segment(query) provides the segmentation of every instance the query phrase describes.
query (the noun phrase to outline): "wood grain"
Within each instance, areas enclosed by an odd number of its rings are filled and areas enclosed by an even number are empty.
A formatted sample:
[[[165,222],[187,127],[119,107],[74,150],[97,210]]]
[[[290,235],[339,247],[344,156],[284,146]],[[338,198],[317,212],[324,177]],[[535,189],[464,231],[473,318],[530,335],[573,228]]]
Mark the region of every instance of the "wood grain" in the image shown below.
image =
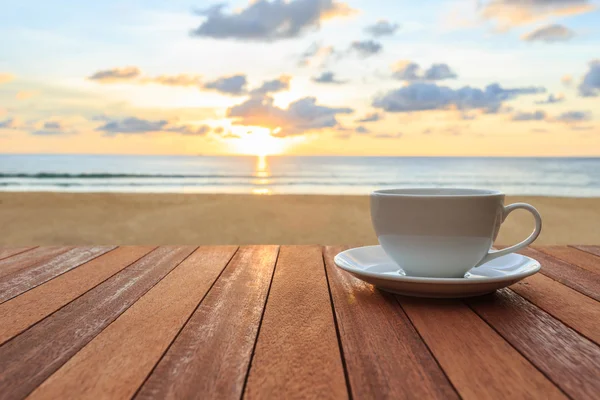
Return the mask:
[[[244,397],[250,399],[280,398],[291,399],[342,399],[348,397],[346,384],[330,300],[328,286],[324,268],[322,250],[320,246],[283,246],[280,251],[250,370]]]
[[[233,246],[221,247],[212,246],[198,249],[134,304],[64,365],[30,395],[28,399],[55,399],[66,398],[89,399],[130,399],[136,392],[231,258],[238,247]]]
[[[594,273],[561,260],[536,250],[528,248],[519,252],[539,261],[542,267],[541,273],[577,291],[600,302],[600,275]]]
[[[0,399],[15,399],[25,397],[52,374],[159,281],[174,268],[193,251],[194,247],[161,247],[149,254],[48,317],[0,347]]]
[[[17,271],[0,279],[0,304],[62,274],[114,249],[116,246],[90,246],[88,247],[79,247],[70,250],[34,267],[23,270]]]
[[[506,340],[572,398],[594,398],[600,391],[600,347],[587,339],[512,291],[507,289],[503,289],[492,295],[468,300],[470,307],[499,333]]]
[[[0,280],[6,276],[27,268],[34,267],[47,261],[73,248],[74,247],[59,247],[54,246],[50,247],[39,247],[31,250],[0,261]]]
[[[429,398],[452,399],[458,396],[431,354],[392,295],[382,292],[335,266],[332,258],[343,248],[339,247],[326,247],[324,254],[329,282],[351,391],[354,398],[398,399]]]
[[[7,248],[0,248],[0,260],[2,260],[18,254],[23,253],[36,247],[9,247]]]
[[[399,302],[463,399],[533,398],[555,399],[566,398],[560,390],[468,307],[458,300],[443,300],[421,299],[396,296]]]
[[[573,247],[563,246],[546,246],[542,247],[537,247],[534,249],[571,264],[589,271],[596,274],[600,275],[600,257],[578,249]]]
[[[596,343],[600,345],[600,303],[548,277],[541,274],[537,274],[527,278],[510,287],[516,292],[564,323]]]
[[[5,342],[94,287],[137,260],[152,250],[154,247],[122,247],[107,253],[72,270],[0,305],[0,344]]]
[[[600,246],[588,245],[574,245],[570,246],[589,253],[600,257]]]
[[[278,246],[249,246],[240,248],[230,263],[200,305],[138,393],[136,398],[184,399],[224,399],[241,397],[244,383],[278,253]]]

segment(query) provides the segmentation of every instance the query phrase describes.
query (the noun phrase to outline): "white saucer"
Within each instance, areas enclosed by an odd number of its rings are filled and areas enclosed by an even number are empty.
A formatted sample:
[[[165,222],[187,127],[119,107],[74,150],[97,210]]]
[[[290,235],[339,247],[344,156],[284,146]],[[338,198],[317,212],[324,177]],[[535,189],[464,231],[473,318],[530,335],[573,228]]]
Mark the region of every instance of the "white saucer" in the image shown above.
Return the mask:
[[[337,266],[364,281],[372,284],[383,290],[408,296],[446,298],[470,297],[486,294],[513,284],[527,277],[536,273],[540,270],[539,262],[529,257],[513,253],[497,258],[467,272],[464,278],[434,278],[406,276],[404,272],[384,251],[381,246],[367,246],[346,250],[336,255],[334,259]]]

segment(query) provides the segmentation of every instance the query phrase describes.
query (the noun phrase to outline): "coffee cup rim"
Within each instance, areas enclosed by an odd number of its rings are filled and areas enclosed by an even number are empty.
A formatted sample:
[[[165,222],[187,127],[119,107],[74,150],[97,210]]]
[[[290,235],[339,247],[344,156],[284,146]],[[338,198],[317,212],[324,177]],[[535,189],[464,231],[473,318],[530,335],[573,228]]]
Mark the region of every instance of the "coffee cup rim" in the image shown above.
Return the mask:
[[[433,197],[454,198],[483,197],[503,196],[505,194],[497,190],[462,188],[397,188],[395,189],[386,189],[376,190],[371,193],[372,196],[408,197],[418,197],[429,198]]]

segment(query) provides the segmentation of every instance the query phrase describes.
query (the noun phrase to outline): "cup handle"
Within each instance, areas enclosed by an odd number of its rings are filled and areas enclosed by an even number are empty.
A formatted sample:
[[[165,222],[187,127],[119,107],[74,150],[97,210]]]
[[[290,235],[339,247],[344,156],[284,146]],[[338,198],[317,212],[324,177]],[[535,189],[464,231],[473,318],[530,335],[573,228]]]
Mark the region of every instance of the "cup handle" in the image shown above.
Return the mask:
[[[479,262],[477,266],[481,265],[496,258],[512,253],[525,247],[535,241],[541,232],[542,226],[542,220],[538,211],[532,206],[526,203],[515,203],[504,207],[502,221],[502,223],[511,212],[517,209],[525,209],[533,214],[535,221],[535,229],[524,241],[504,249],[500,250],[490,250],[486,256]]]

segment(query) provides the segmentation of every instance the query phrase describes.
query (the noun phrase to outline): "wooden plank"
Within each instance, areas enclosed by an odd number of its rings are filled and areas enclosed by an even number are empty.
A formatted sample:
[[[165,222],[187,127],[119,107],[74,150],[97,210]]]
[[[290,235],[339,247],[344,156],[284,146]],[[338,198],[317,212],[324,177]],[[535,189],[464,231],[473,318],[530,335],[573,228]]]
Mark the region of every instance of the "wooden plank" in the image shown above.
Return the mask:
[[[576,266],[600,275],[600,257],[594,255],[576,248],[565,246],[546,246],[542,247],[537,247],[534,249],[539,251]]]
[[[597,256],[600,256],[600,246],[588,245],[572,245],[569,247],[573,247],[579,249],[579,250],[584,251]]]
[[[74,247],[67,247],[63,246],[61,247],[54,246],[50,247],[39,247],[31,250],[0,261],[0,279],[3,277],[24,269],[34,267],[45,262],[73,248]]]
[[[233,246],[223,247],[212,246],[198,249],[134,304],[32,393],[27,399],[55,399],[66,398],[89,399],[129,399],[134,395],[229,261],[237,249]]]
[[[339,247],[326,247],[324,255],[331,293],[350,387],[353,397],[359,399],[368,398],[389,399],[431,398],[452,399],[458,397],[450,383],[392,295],[380,291],[335,266],[332,258],[343,248]]]
[[[278,253],[278,246],[249,246],[240,248],[232,260],[219,278],[138,393],[136,398],[185,399],[197,398],[208,399],[216,399],[241,398],[244,383]]]
[[[600,303],[548,277],[541,274],[537,274],[527,278],[510,287],[516,292],[589,339],[600,345]]]
[[[161,247],[141,259],[16,337],[0,346],[0,399],[10,399],[21,398],[27,395],[59,368],[84,346],[165,276],[193,251],[194,247]]]
[[[542,264],[541,273],[577,291],[600,302],[600,275],[594,273],[582,268],[573,265],[536,250],[528,248],[519,252],[537,260]]]
[[[34,267],[15,272],[0,279],[0,304],[25,292],[68,271],[81,265],[115,248],[115,246],[89,246],[75,248],[70,250]]]
[[[26,252],[26,251],[34,249],[36,247],[10,247],[6,248],[0,248],[0,260],[2,260],[13,256],[19,254]]]
[[[280,251],[252,361],[244,397],[251,399],[277,398],[292,399],[296,398],[333,399],[347,398],[348,394],[324,268],[322,250],[320,246],[283,246]]]
[[[107,253],[72,270],[0,305],[0,345],[54,312],[126,267],[151,251],[154,247],[122,247]]]
[[[536,398],[552,399],[566,398],[560,390],[467,306],[458,300],[419,299],[397,296],[398,300],[458,392],[465,399]]]
[[[572,398],[594,398],[600,391],[600,348],[565,325],[512,291],[504,288],[493,295],[470,299],[467,302],[473,310],[497,331],[506,340]]]

